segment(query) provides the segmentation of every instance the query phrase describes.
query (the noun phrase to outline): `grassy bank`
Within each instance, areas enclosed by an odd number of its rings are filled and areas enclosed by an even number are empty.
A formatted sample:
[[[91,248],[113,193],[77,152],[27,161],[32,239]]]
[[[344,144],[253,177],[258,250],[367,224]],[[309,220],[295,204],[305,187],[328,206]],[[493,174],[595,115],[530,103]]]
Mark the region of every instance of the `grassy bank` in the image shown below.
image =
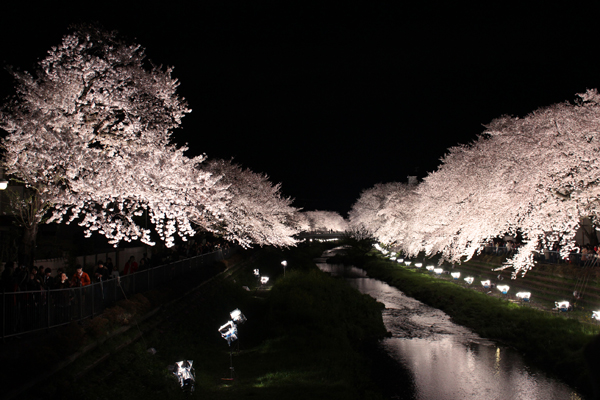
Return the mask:
[[[346,256],[338,257],[329,261],[355,265],[367,270],[369,276],[386,282],[396,287],[405,293],[431,306],[442,310],[451,316],[454,322],[471,328],[481,336],[502,342],[519,350],[527,359],[586,394],[590,394],[590,379],[584,357],[584,347],[600,330],[597,325],[585,324],[577,320],[564,318],[546,313],[477,291],[465,288],[452,282],[418,270],[407,268],[372,253],[368,255],[355,249]]]
[[[84,357],[63,370],[52,379],[34,388],[19,398],[102,399],[151,399],[190,398],[183,393],[167,367],[183,359],[193,360],[196,373],[196,389],[191,398],[229,399],[244,397],[288,399],[382,399],[378,389],[370,378],[370,362],[362,351],[366,344],[385,334],[381,313],[381,304],[349,287],[344,281],[332,278],[318,270],[311,259],[324,249],[314,246],[285,251],[264,250],[255,260],[233,275],[186,297],[181,301],[161,309],[160,314],[140,324],[140,329],[131,329],[131,336],[142,330],[143,335],[128,346],[108,342],[96,351],[111,354],[100,362]],[[221,379],[230,377],[230,349],[217,328],[229,320],[229,312],[239,307],[249,320],[239,327],[239,341],[232,343],[235,379],[231,381]],[[257,281],[252,272],[256,268],[271,278],[268,288],[256,286]],[[288,260],[288,267],[283,278],[282,259]],[[147,352],[148,347],[157,350],[154,355]]]

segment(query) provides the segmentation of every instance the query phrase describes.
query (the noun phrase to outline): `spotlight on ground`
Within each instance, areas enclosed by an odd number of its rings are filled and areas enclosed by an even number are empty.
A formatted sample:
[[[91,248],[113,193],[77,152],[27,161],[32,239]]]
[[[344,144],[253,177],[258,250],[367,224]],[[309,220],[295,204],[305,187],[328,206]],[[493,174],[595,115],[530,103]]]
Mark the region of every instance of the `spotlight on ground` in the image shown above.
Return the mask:
[[[238,324],[243,324],[247,319],[242,313],[239,309],[234,309],[230,314],[232,321]]]
[[[507,294],[510,288],[508,285],[498,285],[497,288],[499,290],[503,293],[501,294]]]
[[[233,321],[228,321],[227,323],[223,325],[219,328],[219,332],[223,338],[227,341],[228,345],[230,346],[233,341],[237,340],[237,327]]]
[[[531,293],[529,292],[518,292],[516,295],[517,297],[522,299],[522,301],[528,302],[530,301]]]
[[[469,285],[473,283],[474,279],[473,277],[465,277],[464,279]]]
[[[192,393],[194,391],[195,373],[193,367],[193,360],[184,360],[182,361],[176,362],[172,369],[173,373],[177,378],[179,382],[182,389],[186,392]],[[171,369],[171,367],[168,368]]]

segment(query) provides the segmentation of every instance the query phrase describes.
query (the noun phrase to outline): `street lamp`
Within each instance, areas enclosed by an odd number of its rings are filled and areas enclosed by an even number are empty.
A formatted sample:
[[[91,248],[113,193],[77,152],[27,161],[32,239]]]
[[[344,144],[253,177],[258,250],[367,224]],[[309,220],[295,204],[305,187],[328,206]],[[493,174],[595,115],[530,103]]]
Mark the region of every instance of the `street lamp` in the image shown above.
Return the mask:
[[[281,262],[282,267],[283,265],[284,273],[284,277],[285,275],[285,271],[287,264],[287,260],[286,262],[285,260]]]

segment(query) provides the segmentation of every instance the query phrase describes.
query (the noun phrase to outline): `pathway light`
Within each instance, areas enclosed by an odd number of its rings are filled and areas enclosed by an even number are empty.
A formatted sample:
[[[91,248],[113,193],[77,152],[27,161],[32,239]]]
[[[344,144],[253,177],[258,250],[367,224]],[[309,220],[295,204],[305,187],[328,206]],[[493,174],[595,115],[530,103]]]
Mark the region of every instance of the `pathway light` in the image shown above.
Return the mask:
[[[469,284],[469,285],[473,283],[474,279],[473,277],[467,277],[463,279]]]
[[[435,267],[430,265],[431,266],[428,266],[425,268],[429,271],[433,271]]]
[[[517,297],[522,299],[524,301],[528,302],[530,301],[531,293],[529,292],[518,292],[516,295]]]
[[[445,271],[441,268],[436,268],[432,271],[438,275],[439,275],[443,272]]]
[[[486,289],[488,289],[489,288],[491,284],[490,280],[484,280],[486,281],[481,281],[482,286]]]
[[[459,279],[460,275],[460,272],[452,272],[451,275],[455,280]]]
[[[416,262],[415,267],[420,268],[421,268],[423,264],[421,263],[417,263]]]
[[[497,288],[499,290],[503,293],[501,294],[507,294],[507,291],[508,293],[510,287],[507,285],[498,285]]]
[[[411,262],[412,261],[405,261],[405,265],[408,266],[410,266]]]
[[[592,318],[597,320],[600,321],[600,311],[593,311]]]
[[[562,301],[560,302],[555,302],[555,309],[559,310],[564,312],[569,311],[570,305],[571,304],[567,301]]]
[[[261,284],[265,284],[269,281],[269,277],[263,276],[259,279],[261,280]]]

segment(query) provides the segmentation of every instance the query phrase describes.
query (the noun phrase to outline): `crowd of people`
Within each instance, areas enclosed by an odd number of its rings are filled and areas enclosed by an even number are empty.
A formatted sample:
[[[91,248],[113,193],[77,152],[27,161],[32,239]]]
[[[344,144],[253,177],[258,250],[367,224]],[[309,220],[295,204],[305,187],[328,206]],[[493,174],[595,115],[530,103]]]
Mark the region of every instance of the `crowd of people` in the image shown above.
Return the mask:
[[[120,269],[114,264],[111,258],[96,263],[92,268],[86,267],[87,273],[81,265],[77,265],[68,272],[63,268],[55,270],[41,266],[24,267],[13,262],[6,262],[0,277],[0,288],[4,325],[4,332],[18,332],[70,321],[73,318],[78,319],[85,312],[79,309],[90,305],[83,301],[83,297],[93,294],[95,307],[106,301],[111,301],[115,296],[107,296],[107,288],[112,286],[105,284],[119,277],[130,275],[155,267],[216,251],[229,249],[229,244],[222,242],[192,242],[155,252],[150,259],[145,253],[138,261],[135,256],[130,256]],[[96,290],[91,290],[94,283],[102,283]],[[130,279],[126,283],[126,291],[130,284]]]

